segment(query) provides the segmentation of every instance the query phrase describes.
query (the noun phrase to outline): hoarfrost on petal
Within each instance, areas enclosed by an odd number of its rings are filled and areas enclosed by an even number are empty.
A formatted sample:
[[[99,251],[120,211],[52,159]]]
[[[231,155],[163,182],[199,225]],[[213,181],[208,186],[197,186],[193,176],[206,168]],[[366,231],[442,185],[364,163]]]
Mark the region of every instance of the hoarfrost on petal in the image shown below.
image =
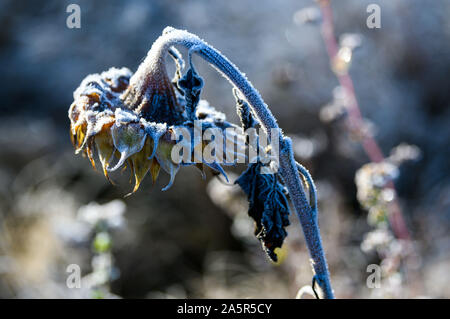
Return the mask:
[[[164,123],[147,122],[145,119],[141,119],[140,122],[144,127],[145,132],[152,138],[153,142],[153,149],[151,154],[149,158],[147,159],[151,159],[155,156],[157,148],[159,143],[159,138],[167,132],[167,125]]]
[[[117,126],[117,123],[111,127],[111,133],[113,140],[114,146],[119,152],[121,156],[118,162],[114,167],[110,169],[108,168],[109,171],[114,171],[121,167],[128,158],[132,155],[140,151],[143,147],[145,143],[146,133],[141,127],[139,123],[131,123],[127,125],[123,125]]]
[[[116,125],[121,126],[119,125],[130,123],[137,123],[139,122],[139,118],[134,112],[130,110],[126,110],[119,108],[118,107],[115,111]]]

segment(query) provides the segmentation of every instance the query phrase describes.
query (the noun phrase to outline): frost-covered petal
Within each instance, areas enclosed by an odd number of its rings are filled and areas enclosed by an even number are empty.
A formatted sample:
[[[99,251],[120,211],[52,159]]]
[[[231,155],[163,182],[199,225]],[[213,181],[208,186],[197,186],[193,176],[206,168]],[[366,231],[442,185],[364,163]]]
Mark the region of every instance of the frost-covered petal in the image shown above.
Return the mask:
[[[112,158],[115,151],[115,149],[110,133],[109,129],[101,132],[94,137],[96,147],[99,159],[102,165],[104,175],[109,181],[108,170],[109,164]]]
[[[128,158],[132,155],[140,151],[143,147],[145,142],[146,134],[139,123],[130,123],[126,125],[122,125],[118,126],[116,122],[111,128],[111,134],[113,141],[115,147],[120,154],[120,158],[118,162],[114,167],[110,169],[108,168],[109,171],[114,171],[121,167]]]
[[[130,110],[126,110],[118,108],[115,111],[115,113],[116,125],[119,126],[123,124],[134,123],[135,123],[139,122],[139,118],[137,114]]]
[[[145,119],[141,119],[140,122],[143,126],[146,133],[152,138],[153,142],[153,148],[151,153],[150,154],[148,159],[149,159],[153,158],[156,153],[157,148],[158,146],[159,140],[167,131],[167,125],[164,123],[147,122]]]
[[[150,167],[150,171],[152,178],[153,185],[155,183],[158,177],[160,170],[161,167],[158,162],[156,158],[152,158],[151,160],[152,162]]]
[[[149,137],[147,137],[145,144],[141,151],[136,153],[130,157],[132,164],[133,171],[135,179],[135,184],[134,188],[132,192],[133,193],[137,191],[139,187],[141,182],[144,178],[150,169],[153,160],[149,160],[149,156],[152,151],[153,147],[153,140]]]
[[[111,111],[108,110],[104,112],[86,111],[85,116],[87,119],[87,127],[84,140],[82,144],[77,148],[76,153],[80,152],[85,146],[91,138],[97,134],[106,126],[111,126],[115,120]]]
[[[155,157],[163,170],[170,174],[170,181],[168,185],[162,189],[164,191],[170,188],[174,181],[176,175],[180,167],[180,164],[177,164],[172,161],[172,157],[171,155],[173,147],[175,143],[171,138],[171,132],[168,133],[161,137],[161,138],[156,151]]]

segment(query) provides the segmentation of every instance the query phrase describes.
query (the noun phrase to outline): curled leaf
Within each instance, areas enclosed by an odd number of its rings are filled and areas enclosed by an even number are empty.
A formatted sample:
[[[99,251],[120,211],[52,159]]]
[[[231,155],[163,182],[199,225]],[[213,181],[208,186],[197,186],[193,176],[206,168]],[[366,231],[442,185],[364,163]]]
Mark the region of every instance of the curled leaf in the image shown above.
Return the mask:
[[[186,102],[186,113],[187,117],[190,121],[194,121],[196,118],[195,110],[200,100],[200,96],[201,90],[203,86],[203,81],[201,77],[200,77],[192,66],[187,72],[183,78],[178,81],[178,86],[184,91]]]
[[[261,174],[260,170],[263,165],[259,162],[250,164],[249,168],[234,182],[239,185],[248,196],[249,206],[248,214],[256,221],[255,234],[261,241],[269,257],[272,261],[276,262],[278,258],[275,252],[275,248],[281,248],[284,240],[287,236],[285,227],[289,225],[289,208],[286,196],[283,191],[284,187],[278,181],[276,174]]]
[[[258,122],[254,117],[251,111],[250,107],[246,101],[239,97],[239,93],[238,93],[237,89],[233,88],[233,93],[235,97],[236,103],[236,107],[237,113],[240,119],[243,130],[246,130],[250,128],[258,126]]]

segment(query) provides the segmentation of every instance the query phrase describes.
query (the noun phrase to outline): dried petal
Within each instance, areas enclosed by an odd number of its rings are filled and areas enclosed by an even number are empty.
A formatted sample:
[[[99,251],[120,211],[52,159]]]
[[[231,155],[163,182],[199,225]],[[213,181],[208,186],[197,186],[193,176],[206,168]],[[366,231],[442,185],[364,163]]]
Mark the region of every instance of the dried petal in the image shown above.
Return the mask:
[[[153,184],[154,184],[159,174],[160,170],[161,167],[156,159],[157,158],[152,158],[152,162],[151,164],[150,171],[152,178],[152,180]]]
[[[141,119],[140,122],[143,126],[145,130],[146,133],[152,138],[153,142],[153,148],[151,153],[149,157],[149,159],[153,158],[156,153],[157,148],[159,143],[159,139],[166,133],[167,133],[167,125],[164,123],[160,123],[148,122],[144,119]]]
[[[110,134],[110,130],[108,129],[101,132],[95,136],[95,143],[98,154],[99,159],[102,165],[104,175],[109,181],[108,170],[109,164],[111,160],[115,150],[113,142]]]
[[[135,180],[135,186],[132,192],[133,193],[137,191],[139,187],[141,182],[146,175],[149,170],[153,160],[149,160],[149,157],[152,151],[153,147],[153,142],[151,138],[147,138],[144,146],[142,150],[135,154],[130,157],[134,174]]]
[[[175,143],[175,141],[170,138],[172,132],[169,132],[162,137],[161,138],[157,148],[155,156],[159,164],[163,169],[165,171],[170,175],[170,180],[168,185],[162,189],[164,191],[170,188],[174,181],[177,172],[179,171],[180,164],[173,163],[171,153],[172,153],[172,149]]]
[[[114,171],[121,167],[130,156],[140,151],[143,147],[145,142],[146,134],[139,123],[132,123],[125,125],[117,125],[117,121],[111,128],[111,133],[115,148],[117,149],[120,154],[120,158],[117,164],[112,168],[107,170]]]

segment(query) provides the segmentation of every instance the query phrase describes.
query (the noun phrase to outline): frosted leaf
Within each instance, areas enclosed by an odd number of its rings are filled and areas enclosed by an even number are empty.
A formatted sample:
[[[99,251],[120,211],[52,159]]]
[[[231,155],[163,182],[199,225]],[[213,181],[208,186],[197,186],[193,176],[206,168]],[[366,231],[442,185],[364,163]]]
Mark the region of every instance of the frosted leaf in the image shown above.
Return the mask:
[[[187,72],[184,77],[181,78],[178,82],[178,86],[184,91],[184,95],[186,102],[185,110],[188,120],[193,121],[196,119],[196,113],[195,111],[199,103],[200,98],[201,90],[203,86],[203,81],[201,77],[197,73],[191,63],[191,68]]]
[[[250,165],[234,183],[237,183],[248,196],[249,206],[248,213],[255,221],[255,235],[261,240],[270,259],[276,262],[278,258],[274,250],[281,247],[287,234],[285,227],[289,225],[289,208],[286,197],[284,193],[284,187],[277,180],[277,174],[261,174],[260,170],[263,165],[259,162]]]

